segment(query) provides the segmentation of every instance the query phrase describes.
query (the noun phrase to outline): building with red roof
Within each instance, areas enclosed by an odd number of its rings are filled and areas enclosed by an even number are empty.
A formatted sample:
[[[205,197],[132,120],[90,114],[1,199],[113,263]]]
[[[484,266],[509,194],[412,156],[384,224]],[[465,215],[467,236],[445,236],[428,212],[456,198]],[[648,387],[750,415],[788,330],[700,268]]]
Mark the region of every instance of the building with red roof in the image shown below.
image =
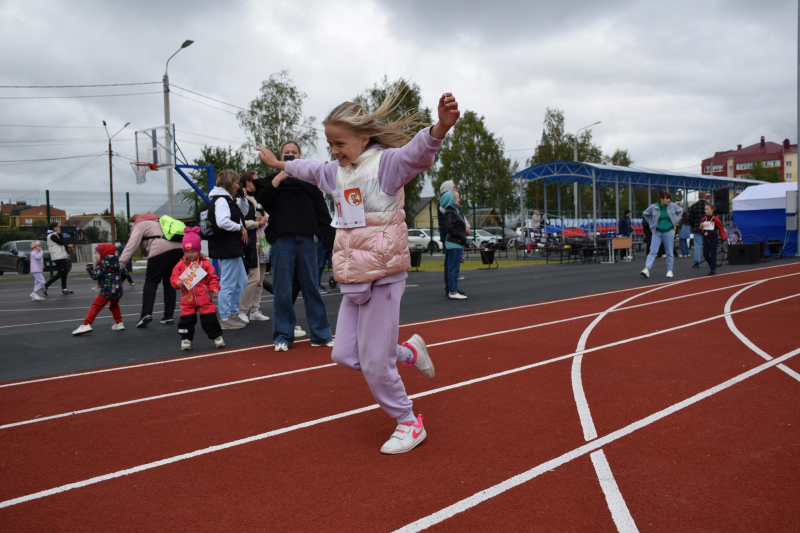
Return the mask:
[[[797,181],[797,144],[790,144],[789,138],[780,143],[766,142],[763,135],[759,143],[744,148],[739,144],[737,149],[720,152],[716,152],[712,158],[703,159],[701,166],[701,174],[725,177],[742,178],[746,179],[750,178],[750,171],[757,160],[761,160],[765,168],[779,168],[783,181]]]

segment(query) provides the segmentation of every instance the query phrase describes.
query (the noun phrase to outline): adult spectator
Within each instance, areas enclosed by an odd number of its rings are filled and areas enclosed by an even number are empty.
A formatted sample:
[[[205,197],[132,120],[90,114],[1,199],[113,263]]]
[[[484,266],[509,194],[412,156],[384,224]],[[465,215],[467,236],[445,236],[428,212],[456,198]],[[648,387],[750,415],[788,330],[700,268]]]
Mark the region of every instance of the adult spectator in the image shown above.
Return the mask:
[[[276,351],[287,351],[294,341],[296,328],[296,318],[292,297],[293,279],[296,273],[303,296],[306,315],[310,328],[311,346],[333,346],[333,340],[325,306],[319,291],[319,280],[317,257],[317,244],[321,237],[321,225],[330,224],[330,214],[321,191],[317,187],[292,177],[284,178],[287,174],[283,171],[253,182],[257,188],[256,199],[265,209],[270,219],[264,235],[271,246],[270,257],[273,273],[273,339]],[[301,155],[300,147],[295,141],[287,141],[281,147],[282,158],[300,159]]]
[[[248,279],[243,260],[245,248],[248,244],[248,235],[244,223],[244,217],[249,211],[249,202],[243,198],[245,192],[240,190],[240,176],[235,171],[227,169],[221,172],[217,178],[216,185],[209,193],[211,204],[207,218],[211,221],[214,235],[209,241],[208,249],[210,258],[219,260],[221,288],[218,297],[218,305],[220,317],[220,324],[223,330],[238,329],[245,327],[246,323],[238,317],[238,307]]]
[[[158,216],[153,213],[145,213],[131,217],[132,231],[119,260],[121,265],[128,264],[136,250],[141,247],[147,255],[147,262],[140,319],[137,324],[136,328],[145,328],[153,319],[152,315],[159,284],[163,285],[164,297],[164,313],[160,324],[169,325],[175,323],[173,318],[176,301],[176,292],[170,281],[170,277],[175,266],[182,258],[183,254],[181,242],[171,242],[165,239]]]
[[[542,218],[539,211],[535,210],[533,215],[531,219],[532,228],[537,231],[539,230],[542,222]]]
[[[694,242],[694,263],[691,268],[699,268],[702,259],[703,247],[703,233],[700,226],[705,216],[706,194],[704,191],[698,191],[698,201],[690,207],[689,212],[691,228]]]
[[[689,257],[689,241],[691,234],[691,227],[689,215],[685,210],[682,215],[681,221],[678,227],[679,233],[678,237],[679,239],[681,254],[680,252],[679,257]]]
[[[675,228],[680,221],[683,209],[676,204],[671,203],[671,193],[662,190],[659,194],[659,202],[650,206],[642,213],[652,232],[652,240],[650,250],[646,260],[646,265],[640,274],[644,277],[648,278],[659,247],[663,243],[666,252],[667,268],[666,277],[672,278],[674,257],[673,252],[675,236]]]
[[[47,293],[47,288],[58,280],[61,280],[62,294],[71,294],[74,292],[67,288],[68,262],[69,257],[66,244],[62,235],[59,222],[54,221],[49,224],[46,238],[51,261],[56,264],[57,274],[49,279],[45,284],[44,290],[45,296]]]
[[[440,201],[439,208],[437,212],[438,229],[441,241],[444,246],[447,233],[445,217],[445,209],[441,206],[441,196]],[[454,195],[457,194],[457,188],[453,180],[448,180],[440,185],[440,196],[449,192]],[[444,266],[445,282],[445,296],[449,298],[450,292],[448,282],[448,257],[445,252],[445,262]],[[466,235],[469,236],[472,232],[469,224],[460,205],[456,205],[456,208],[464,219],[466,226]],[[460,261],[458,267],[460,270]],[[462,295],[464,293],[457,291]],[[453,257],[451,253],[451,258]]]
[[[247,171],[241,175],[240,185],[246,194],[246,199],[249,203],[248,211],[244,218],[244,223],[247,230],[248,243],[244,250],[244,264],[247,274],[247,283],[240,301],[237,318],[247,324],[252,320],[259,321],[267,321],[269,317],[261,313],[260,308],[263,281],[266,268],[261,242],[266,224],[268,219],[263,208],[254,198],[255,188],[252,181],[259,178],[254,171]],[[250,311],[250,316],[246,315]]]
[[[627,208],[624,212],[623,217],[621,217],[617,225],[618,236],[627,238],[632,236],[632,225],[630,216],[631,214],[631,210]],[[620,259],[627,257],[628,249],[620,249]]]
[[[446,237],[444,242],[446,277],[448,293],[448,298],[461,300],[468,299],[466,295],[458,291],[458,281],[463,248],[467,243],[466,225],[464,217],[457,209],[457,193],[447,192],[441,196],[440,207],[445,209],[445,219]]]

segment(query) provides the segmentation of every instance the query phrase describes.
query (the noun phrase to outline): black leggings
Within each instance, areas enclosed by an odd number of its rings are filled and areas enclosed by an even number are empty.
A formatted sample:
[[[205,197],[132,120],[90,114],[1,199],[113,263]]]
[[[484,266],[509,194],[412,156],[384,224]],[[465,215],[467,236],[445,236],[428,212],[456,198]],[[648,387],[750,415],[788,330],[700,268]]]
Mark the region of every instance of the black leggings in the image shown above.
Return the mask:
[[[207,335],[209,339],[215,339],[222,335],[222,330],[217,317],[216,313],[200,314],[200,320],[202,328]],[[181,315],[178,325],[178,330],[183,340],[193,340],[195,329],[197,322],[197,313],[189,315]]]
[[[55,264],[57,270],[57,274],[52,277],[45,283],[45,287],[48,287],[53,284],[60,279],[61,281],[62,290],[67,290],[67,278],[68,274],[67,265],[67,259],[59,259],[53,261]]]
[[[170,278],[175,265],[183,258],[183,251],[179,249],[174,249],[148,259],[143,292],[143,298],[141,316],[152,315],[159,284],[163,285],[164,295],[164,319],[173,319],[176,301],[176,291],[170,283]]]
[[[703,255],[711,271],[716,271],[716,262],[718,243],[718,234],[715,232],[704,235],[703,242]]]

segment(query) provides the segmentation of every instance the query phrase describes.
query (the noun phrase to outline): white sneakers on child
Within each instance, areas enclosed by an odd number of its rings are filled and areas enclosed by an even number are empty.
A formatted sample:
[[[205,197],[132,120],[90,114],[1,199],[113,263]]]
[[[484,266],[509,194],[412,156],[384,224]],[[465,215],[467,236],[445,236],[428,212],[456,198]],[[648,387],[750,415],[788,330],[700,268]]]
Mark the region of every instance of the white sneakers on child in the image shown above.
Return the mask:
[[[112,325],[111,329],[114,331],[118,331],[125,330],[125,327],[123,323],[121,321],[120,323],[116,323]]]
[[[268,316],[264,315],[259,311],[261,310],[257,310],[250,313],[249,321],[266,321],[270,320]]]
[[[303,330],[300,326],[296,326],[294,330],[294,337],[297,338],[303,337],[307,335],[307,332]]]
[[[185,339],[181,341],[181,350],[184,351],[190,350],[192,347],[192,341],[187,339]]]
[[[402,345],[408,347],[415,355],[414,360],[408,364],[404,364],[404,366],[410,366],[412,365],[421,371],[429,380],[435,376],[435,369],[429,354],[424,340],[419,335],[415,334],[406,342],[402,343]]]
[[[650,273],[649,269],[645,268],[641,271],[641,275],[646,278],[648,278],[650,277]]]
[[[673,278],[673,271],[671,270],[669,270],[666,275],[667,278]]]
[[[215,347],[220,348],[225,346],[225,343],[222,336],[220,336],[215,339],[214,340]]]
[[[381,447],[380,452],[386,454],[398,454],[405,453],[411,450],[423,441],[426,437],[426,431],[423,425],[423,419],[422,414],[418,415],[416,424],[410,421],[399,423],[389,440]]]
[[[92,331],[92,329],[91,325],[90,325],[83,324],[71,333],[75,336],[79,336],[83,334],[88,333]]]
[[[287,343],[279,342],[277,343],[276,343],[274,348],[276,352],[283,352],[288,351],[289,348]]]

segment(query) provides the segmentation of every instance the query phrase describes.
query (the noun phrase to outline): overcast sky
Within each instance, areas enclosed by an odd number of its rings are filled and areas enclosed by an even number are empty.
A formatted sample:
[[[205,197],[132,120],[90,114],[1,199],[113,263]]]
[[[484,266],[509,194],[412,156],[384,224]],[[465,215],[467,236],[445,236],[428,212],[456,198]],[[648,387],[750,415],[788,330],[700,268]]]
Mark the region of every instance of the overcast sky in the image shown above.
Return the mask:
[[[6,0],[0,4],[0,85],[78,85],[161,81],[166,60],[186,38],[196,41],[170,62],[170,81],[175,85],[244,107],[257,95],[261,82],[277,71],[288,68],[297,87],[308,94],[305,112],[320,120],[335,106],[364,90],[382,77],[411,79],[421,87],[425,105],[433,107],[442,91],[454,92],[462,108],[483,115],[490,130],[503,138],[509,154],[523,165],[540,139],[545,108],[554,106],[564,111],[568,132],[600,120],[593,133],[605,152],[626,148],[637,166],[698,172],[701,159],[715,152],[758,142],[762,134],[770,141],[797,140],[797,0],[648,2],[644,0],[570,1],[343,1],[304,0],[239,2],[138,0],[134,2]],[[129,120],[132,125],[115,139],[114,152],[134,156],[133,131],[164,123],[160,84],[127,87],[64,89],[0,89],[0,97],[95,95],[155,92],[146,95],[79,99],[0,99],[0,161],[54,158],[98,154],[108,148],[101,120],[114,132]],[[0,189],[47,189],[102,192],[109,190],[107,156],[21,164],[0,163]],[[179,146],[190,160],[197,156],[203,143],[237,147],[246,139],[230,107],[186,93],[206,106],[180,97],[176,88],[170,100]],[[115,191],[165,193],[166,172],[152,173],[147,185],[138,186],[125,159],[115,159]],[[325,157],[324,138],[319,140],[317,157]]]

